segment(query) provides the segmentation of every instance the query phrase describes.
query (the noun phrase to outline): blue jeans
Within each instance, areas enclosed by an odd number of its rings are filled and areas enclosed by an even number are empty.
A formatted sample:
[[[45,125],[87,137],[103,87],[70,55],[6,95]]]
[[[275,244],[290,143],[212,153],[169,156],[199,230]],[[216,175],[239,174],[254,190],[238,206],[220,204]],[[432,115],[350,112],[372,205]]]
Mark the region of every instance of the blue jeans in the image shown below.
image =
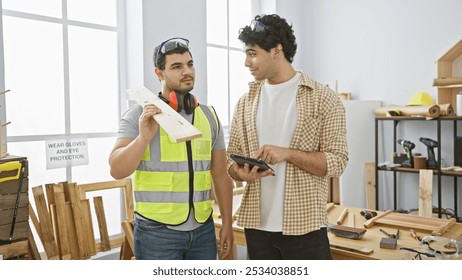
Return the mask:
[[[179,231],[170,229],[165,225],[152,221],[147,220],[135,219],[134,230],[134,254],[137,260],[213,260],[217,259],[217,249],[214,222],[212,218],[196,229],[191,231]]]

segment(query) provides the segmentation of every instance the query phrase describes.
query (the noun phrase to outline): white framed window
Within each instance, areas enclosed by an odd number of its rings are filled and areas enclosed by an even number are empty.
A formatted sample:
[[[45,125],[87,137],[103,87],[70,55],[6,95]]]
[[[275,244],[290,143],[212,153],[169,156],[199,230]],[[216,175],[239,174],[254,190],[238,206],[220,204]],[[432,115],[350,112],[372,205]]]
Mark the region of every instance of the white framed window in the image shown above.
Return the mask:
[[[125,48],[121,39],[125,37],[123,25],[124,19],[120,10],[125,4],[125,0],[1,0],[2,11],[5,82],[5,88],[10,90],[5,97],[6,109],[6,120],[11,122],[7,128],[7,150],[10,155],[25,156],[29,162],[29,188],[66,181],[81,184],[112,180],[109,170],[108,157],[116,139],[119,119],[125,105],[120,104],[122,92],[121,88],[125,83],[124,69],[119,66],[125,59]],[[46,140],[87,138],[89,163],[86,165],[47,169],[46,162]],[[121,215],[107,215],[109,235],[120,233]],[[120,209],[121,192],[112,192],[103,202],[111,209]]]
[[[245,94],[248,89],[248,83],[253,79],[248,70],[244,65],[245,60],[245,56],[242,43],[238,40],[239,29],[251,23],[252,0],[207,0],[207,102],[215,107],[220,120],[226,131],[230,124],[235,105],[241,96]]]

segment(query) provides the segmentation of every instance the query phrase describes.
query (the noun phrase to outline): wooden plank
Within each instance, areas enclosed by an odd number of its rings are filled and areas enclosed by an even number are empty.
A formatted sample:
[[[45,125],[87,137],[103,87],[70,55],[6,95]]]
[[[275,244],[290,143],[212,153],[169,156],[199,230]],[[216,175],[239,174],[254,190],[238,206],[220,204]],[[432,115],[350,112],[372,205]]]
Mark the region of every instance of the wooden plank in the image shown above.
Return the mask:
[[[100,235],[101,245],[101,251],[106,251],[110,250],[110,244],[109,237],[105,215],[104,207],[102,198],[103,197],[99,196],[93,198],[96,216],[97,218],[99,231]]]
[[[68,224],[66,220],[66,205],[64,192],[64,188],[62,184],[57,184],[53,186],[54,199],[56,211],[56,223],[58,242],[61,258],[63,260],[68,260],[72,259],[70,250],[69,237],[69,229]]]
[[[124,199],[125,213],[126,219],[130,221],[134,220],[134,206],[133,191],[131,181],[131,179],[126,179],[125,181],[124,179],[125,186],[123,187],[124,195]]]
[[[37,212],[40,221],[40,225],[42,236],[42,241],[45,251],[47,255],[48,259],[52,260],[59,259],[58,251],[53,232],[50,216],[45,199],[44,193],[42,187],[43,186],[37,186],[32,188],[33,193],[35,201]]]
[[[92,220],[90,208],[90,204],[88,199],[84,199],[86,200],[81,200],[81,207],[83,219],[84,227],[84,231],[86,242],[85,240],[86,249],[88,252],[90,256],[95,255],[97,251],[96,248],[96,244]]]
[[[0,204],[3,210],[4,209],[14,209],[15,207],[17,197],[17,193],[15,194],[0,195]],[[19,206],[20,207],[25,207],[29,205],[29,202],[28,193],[21,193],[20,197]]]
[[[69,183],[66,181],[58,183],[61,184],[62,184],[64,189],[65,199],[66,202],[71,202],[71,198],[70,191]]]
[[[162,113],[154,116],[154,118],[172,139],[177,143],[194,139],[202,136],[201,132],[156,95],[144,87],[133,89],[128,89],[127,91],[130,99],[136,101],[139,105],[144,106],[147,104],[154,104],[162,110]]]
[[[34,260],[41,260],[41,257],[36,244],[32,231],[31,231],[29,227],[28,244],[28,251],[29,259]]]
[[[15,209],[4,209],[0,210],[0,225],[2,225],[11,224],[13,220],[14,210]],[[28,221],[29,217],[29,208],[30,207],[27,206],[23,207],[19,207],[17,211],[16,222],[27,221]]]
[[[85,249],[87,248],[86,239],[85,228],[84,217],[82,213],[82,207],[80,201],[80,197],[78,192],[76,183],[69,183],[67,184],[70,197],[75,226],[76,232],[76,237],[78,245],[79,251],[79,259],[86,259],[90,258],[89,251]]]
[[[456,85],[461,86],[462,84],[462,77],[448,77],[444,78],[434,79],[433,84],[433,86],[443,86]]]
[[[13,240],[14,241],[27,239],[29,224],[28,226],[28,221],[24,221],[20,222],[16,222],[15,225],[12,238]],[[10,237],[11,230],[12,224],[8,224],[4,225],[0,225],[0,239],[4,240],[8,240]]]
[[[117,188],[122,188],[124,196],[125,216],[132,220],[134,219],[134,211],[133,192],[131,183],[131,179],[127,178],[128,179],[114,180],[105,182],[101,182],[85,184],[78,185],[74,184],[76,189],[69,193],[72,193],[72,202],[77,197],[81,200],[86,200],[86,195],[88,192],[97,191],[107,190]],[[124,240],[123,236],[119,238],[110,237],[109,239],[110,247],[111,249],[122,246]],[[94,232],[92,236],[93,240],[91,242],[95,242],[95,247],[97,252],[105,250],[108,244],[102,244],[102,242],[96,242],[94,241]],[[93,231],[93,227],[91,223],[91,217],[88,203],[88,214],[85,215],[87,220],[90,220],[90,223],[84,228]],[[87,236],[85,240],[90,240],[90,237]],[[85,242],[86,244],[91,243],[89,242]]]
[[[50,212],[50,205],[55,204],[54,196],[54,192],[53,190],[54,184],[45,184],[45,188],[46,198],[49,210]]]
[[[19,183],[19,179],[15,179],[17,180],[11,180],[2,182],[1,184],[0,191],[0,195],[12,194],[17,195],[18,191]],[[21,193],[27,193],[28,191],[28,181],[29,181],[27,177],[23,177],[23,184],[21,189]]]
[[[135,257],[134,256],[133,252],[130,247],[128,243],[127,239],[125,239],[121,246],[121,248],[119,254],[119,259],[122,260],[130,260]]]
[[[133,192],[132,188],[131,179],[127,178],[127,179],[114,180],[110,181],[99,182],[95,183],[81,184],[78,186],[80,190],[80,199],[86,199],[86,193],[94,191],[98,191],[117,188],[122,188],[124,195],[124,203],[126,219],[129,220],[134,220],[134,211]]]
[[[340,185],[338,177],[331,177],[333,178],[329,178],[328,183],[329,181],[328,192],[328,197],[330,201],[331,196],[333,200],[328,202],[332,202],[336,204],[340,204],[340,198],[339,185]],[[332,190],[332,195],[331,193]]]
[[[375,163],[373,162],[366,162],[364,165],[364,184],[365,188],[366,204],[366,208],[369,209],[376,209],[376,202],[375,200],[376,196],[375,175]]]
[[[426,169],[421,169],[419,172],[419,216],[426,217],[432,217],[433,208],[432,203],[432,198],[433,176],[433,171]]]
[[[123,221],[122,223],[122,227],[125,234],[125,239],[123,247],[123,250],[121,250],[120,257],[121,260],[128,260],[133,258],[134,256],[134,239],[133,226],[133,222],[131,221]]]
[[[440,235],[451,228],[456,222],[455,218],[447,219],[431,218],[405,214],[401,213],[395,213],[391,210],[389,210],[371,219],[367,220],[364,224],[364,228],[370,228],[375,224],[379,224],[402,227],[407,228],[418,229],[427,231],[431,231],[431,235]]]
[[[58,256],[59,259],[63,259],[61,257],[60,243],[59,236],[59,231],[57,223],[56,204],[49,204],[48,207],[49,208],[50,218],[52,226],[52,230],[55,240],[57,248]]]
[[[350,212],[349,214],[348,212],[348,226],[353,227],[355,227],[355,214]]]
[[[337,224],[340,225],[342,224],[345,218],[348,213],[348,209],[346,207],[341,213],[338,219],[337,220]]]
[[[37,216],[34,211],[32,207],[29,207],[29,216],[31,220],[42,243],[43,243],[43,238],[41,229],[39,220],[38,220]]]
[[[358,246],[347,244],[342,244],[332,241],[330,241],[330,245],[331,247],[340,249],[368,255],[373,253],[375,251],[371,248],[363,247],[362,246]]]
[[[24,240],[22,241],[14,242],[10,244],[2,245],[0,247],[0,255],[2,255],[4,260],[5,259],[9,259],[20,256],[23,256],[28,254],[28,240]]]
[[[80,259],[80,255],[78,241],[73,213],[72,209],[71,202],[66,201],[65,204],[65,211],[66,225],[68,229],[69,236],[68,240],[69,246],[70,249],[71,259]]]
[[[78,186],[81,191],[81,194],[93,191],[98,191],[112,189],[117,188],[121,188],[126,187],[127,182],[131,182],[130,179],[122,179],[120,180],[116,180],[100,182],[84,184],[79,184]],[[85,197],[81,195],[81,198]]]

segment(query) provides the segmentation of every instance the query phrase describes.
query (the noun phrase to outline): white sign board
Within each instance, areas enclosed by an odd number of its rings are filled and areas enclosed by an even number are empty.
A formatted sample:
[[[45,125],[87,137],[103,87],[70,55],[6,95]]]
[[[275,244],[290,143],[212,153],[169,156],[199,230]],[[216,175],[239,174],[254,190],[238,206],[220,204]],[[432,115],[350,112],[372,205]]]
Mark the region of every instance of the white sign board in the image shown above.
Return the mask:
[[[46,141],[46,163],[47,169],[53,169],[72,166],[86,165],[89,163],[88,150],[88,144],[87,139],[80,138],[78,139],[64,139],[52,140]]]

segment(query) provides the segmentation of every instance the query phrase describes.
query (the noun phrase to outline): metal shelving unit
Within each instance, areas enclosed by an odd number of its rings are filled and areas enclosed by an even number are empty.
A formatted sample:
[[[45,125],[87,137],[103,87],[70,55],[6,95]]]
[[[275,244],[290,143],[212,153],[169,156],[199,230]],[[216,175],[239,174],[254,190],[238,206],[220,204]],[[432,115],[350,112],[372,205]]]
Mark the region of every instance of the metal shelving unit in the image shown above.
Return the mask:
[[[437,160],[437,167],[434,171],[434,175],[437,176],[437,188],[438,210],[438,217],[442,218],[442,193],[441,176],[452,176],[454,179],[454,208],[456,216],[458,212],[458,205],[457,201],[458,195],[458,189],[457,178],[462,176],[462,172],[444,171],[441,170],[441,123],[445,121],[449,121],[453,123],[453,138],[455,139],[457,135],[457,125],[458,121],[462,120],[462,117],[452,116],[444,116],[437,118],[428,120],[423,117],[375,117],[375,170],[376,198],[375,196],[376,204],[376,210],[380,209],[379,208],[379,171],[384,171],[393,172],[393,204],[394,210],[397,210],[397,173],[400,172],[419,173],[419,169],[397,167],[389,170],[384,168],[378,168],[379,161],[378,156],[379,123],[383,121],[393,121],[393,140],[394,146],[393,151],[397,153],[397,128],[400,122],[407,121],[432,121],[437,123],[437,140],[438,144],[436,156]],[[454,148],[454,160],[456,157],[456,152]]]

